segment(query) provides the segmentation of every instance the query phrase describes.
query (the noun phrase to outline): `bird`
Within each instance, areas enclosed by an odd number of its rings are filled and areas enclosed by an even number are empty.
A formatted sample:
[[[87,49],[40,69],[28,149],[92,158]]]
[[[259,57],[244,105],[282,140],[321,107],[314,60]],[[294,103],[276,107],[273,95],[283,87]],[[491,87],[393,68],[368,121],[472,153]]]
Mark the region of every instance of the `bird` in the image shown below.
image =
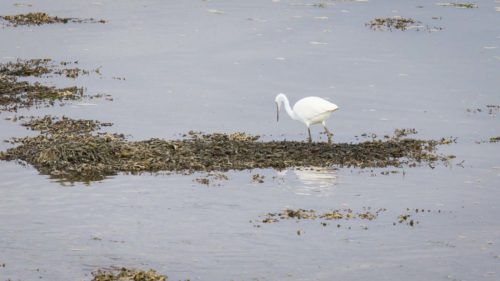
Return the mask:
[[[277,111],[277,122],[279,122],[279,114],[282,104],[284,104],[287,114],[294,120],[300,121],[307,126],[309,136],[308,141],[312,142],[310,127],[312,125],[321,123],[328,137],[328,143],[331,143],[331,138],[333,135],[328,129],[326,125],[326,119],[328,119],[331,113],[339,109],[337,105],[319,97],[313,96],[306,97],[301,99],[296,102],[292,110],[288,99],[285,94],[280,93],[276,96],[275,100]]]

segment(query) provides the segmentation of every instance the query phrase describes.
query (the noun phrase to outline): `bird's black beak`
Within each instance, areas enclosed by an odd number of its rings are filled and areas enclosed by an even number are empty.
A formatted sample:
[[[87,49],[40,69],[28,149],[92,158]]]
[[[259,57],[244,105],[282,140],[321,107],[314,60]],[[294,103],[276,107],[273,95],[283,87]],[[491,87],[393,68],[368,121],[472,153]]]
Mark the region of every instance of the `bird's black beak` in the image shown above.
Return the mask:
[[[279,122],[279,107],[278,103],[276,103],[277,115],[277,122]]]

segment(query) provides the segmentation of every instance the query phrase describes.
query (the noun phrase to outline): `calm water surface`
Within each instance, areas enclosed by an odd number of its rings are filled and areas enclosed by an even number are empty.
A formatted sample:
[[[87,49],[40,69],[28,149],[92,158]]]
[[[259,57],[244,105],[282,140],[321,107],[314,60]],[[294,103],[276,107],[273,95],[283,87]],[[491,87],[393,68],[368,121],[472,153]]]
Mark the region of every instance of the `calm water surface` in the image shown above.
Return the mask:
[[[293,102],[308,94],[328,98],[340,106],[328,122],[337,142],[354,142],[361,133],[390,134],[396,128],[417,128],[420,138],[456,137],[458,143],[441,147],[440,152],[458,156],[448,166],[363,170],[343,168],[335,169],[276,171],[272,169],[226,173],[230,180],[217,182],[207,187],[193,181],[205,175],[120,175],[90,184],[62,184],[16,162],[0,162],[0,265],[0,280],[90,280],[90,272],[101,267],[121,266],[156,269],[174,280],[422,280],[498,280],[500,273],[500,146],[496,143],[476,143],[500,135],[499,112],[488,113],[485,105],[500,105],[500,17],[498,1],[477,1],[478,9],[460,9],[438,6],[435,1],[323,1],[334,5],[323,8],[310,5],[321,1],[61,1],[28,1],[33,7],[13,5],[22,2],[6,0],[0,2],[0,15],[42,11],[59,16],[106,19],[108,24],[70,24],[0,29],[0,60],[4,62],[19,58],[48,58],[67,61],[79,60],[79,67],[90,69],[101,67],[102,76],[92,75],[74,80],[51,78],[43,81],[59,85],[84,85],[90,93],[110,93],[115,101],[97,100],[71,103],[67,106],[20,111],[17,115],[63,115],[115,123],[109,130],[127,134],[134,140],[155,137],[173,139],[190,130],[209,132],[243,132],[261,135],[264,140],[305,140],[306,127],[285,117],[276,125],[273,98],[278,92],[286,93]],[[324,227],[317,221],[287,221],[255,227],[267,212],[278,212],[286,208],[314,209],[321,212],[345,207],[359,212],[364,207],[388,209],[375,220],[330,222]],[[375,32],[364,26],[370,19],[397,15],[417,19],[425,26],[443,28],[437,31]],[[15,113],[0,113],[0,139],[35,134],[6,119]],[[414,227],[397,223],[397,216],[410,213],[418,223]],[[252,175],[264,175],[264,183],[253,183]],[[312,137],[318,140],[321,127],[314,127]],[[408,212],[406,208],[432,210],[424,213]],[[399,173],[384,176],[380,172],[393,170]],[[10,145],[0,143],[2,151]],[[482,112],[467,112],[479,108]]]

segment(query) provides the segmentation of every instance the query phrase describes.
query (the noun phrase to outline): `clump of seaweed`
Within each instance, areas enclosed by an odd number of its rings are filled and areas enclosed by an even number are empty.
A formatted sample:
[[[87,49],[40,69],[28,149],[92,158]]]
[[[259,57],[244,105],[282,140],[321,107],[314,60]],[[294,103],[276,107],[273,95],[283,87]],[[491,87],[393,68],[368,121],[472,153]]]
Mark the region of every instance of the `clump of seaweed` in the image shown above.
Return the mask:
[[[388,210],[385,208],[374,209],[370,207],[364,207],[359,211],[355,211],[349,208],[337,209],[321,213],[314,210],[296,209],[286,209],[281,212],[272,213],[268,213],[261,219],[255,221],[257,223],[261,223],[265,224],[276,223],[285,220],[296,220],[297,222],[301,220],[320,220],[320,225],[327,226],[329,221],[337,221],[336,227],[338,228],[342,226],[338,223],[341,221],[358,220],[372,221],[378,218],[380,214]],[[419,208],[411,209],[406,207],[406,211],[397,216],[397,221],[392,223],[393,225],[404,224],[413,227],[421,223],[417,219],[422,217],[425,214],[441,214],[442,210],[434,210]],[[254,227],[262,227],[258,224],[255,224]],[[362,229],[367,229],[367,227],[363,225]],[[249,222],[254,223],[254,221]]]
[[[123,268],[118,269],[120,270],[98,270],[92,273],[93,278],[92,281],[165,281],[169,278],[166,275],[160,274],[155,271],[151,269],[146,271],[144,270],[139,270]]]
[[[423,214],[427,213],[428,214],[432,212],[433,213],[437,213],[441,214],[443,212],[440,210],[432,210],[428,209],[418,208],[412,209],[408,208],[405,210],[407,211],[402,214],[398,215],[397,219],[397,223],[393,222],[393,225],[400,224],[405,224],[409,226],[413,227],[420,223],[420,221],[416,219]]]
[[[366,25],[370,27],[371,29],[376,30],[388,30],[393,31],[391,30],[395,29],[403,31],[407,30],[410,26],[420,23],[420,22],[410,18],[396,17],[393,17],[389,18],[376,18],[367,23]]]
[[[467,112],[475,113],[482,112],[486,112],[490,115],[492,116],[496,116],[497,113],[500,112],[500,105],[496,105],[488,104],[490,105],[486,105],[486,109],[476,108],[471,109],[467,109]]]
[[[321,3],[315,3],[310,6],[321,8],[329,8],[327,7],[332,6],[335,4],[331,3],[319,2]]]
[[[362,211],[358,212],[354,212],[353,210],[348,208],[344,209],[338,209],[326,212],[319,214],[314,210],[296,209],[285,209],[284,211],[276,213],[269,213],[260,221],[263,223],[271,223],[278,222],[281,220],[295,219],[298,220],[314,220],[318,219],[327,220],[345,220],[354,219],[373,220],[377,218],[380,213],[386,211],[385,207],[371,212],[371,208],[364,207]]]
[[[197,178],[192,181],[194,181],[200,184],[208,186],[212,185],[213,186],[221,186],[220,181],[224,181],[229,180],[228,176],[222,173],[218,173],[217,172],[213,173],[209,173],[207,174],[203,177]]]
[[[474,3],[463,3],[451,2],[447,2],[445,3],[436,3],[436,5],[448,7],[471,9],[472,8],[478,8],[478,5]]]
[[[402,129],[395,129],[394,134],[395,137],[398,138],[405,137],[409,135],[417,134],[418,133],[416,129],[414,128],[404,128]]]
[[[50,116],[45,116],[41,118],[32,118],[28,121],[21,124],[24,126],[33,130],[40,131],[41,133],[58,134],[83,134],[92,132],[97,130],[104,126],[112,126],[112,123],[103,123],[98,121],[92,120],[79,120],[71,119],[66,117],[58,118]]]
[[[82,181],[99,180],[119,172],[134,173],[167,171],[187,173],[200,172],[224,172],[230,170],[238,170],[262,168],[270,168],[283,169],[289,167],[313,166],[320,167],[338,166],[343,167],[360,167],[415,166],[421,163],[431,164],[440,161],[444,162],[451,158],[436,153],[436,147],[446,141],[422,140],[399,138],[366,141],[359,143],[339,143],[335,144],[288,141],[260,142],[256,136],[249,136],[242,133],[229,135],[216,133],[210,134],[190,133],[187,138],[178,140],[163,140],[155,138],[141,141],[127,141],[123,135],[95,132],[102,126],[111,124],[88,120],[76,120],[65,118],[45,117],[31,120],[22,125],[42,132],[37,136],[20,138],[11,140],[17,146],[0,153],[0,160],[21,160],[32,165],[44,174],[71,181]]]
[[[491,137],[489,140],[490,143],[493,143],[500,142],[500,136],[496,136],[498,137]]]
[[[12,76],[30,76],[41,77],[41,76],[52,72],[50,68],[51,59],[45,58],[47,59],[37,59],[23,60],[19,59],[15,62],[11,62],[0,64],[0,74]]]
[[[408,225],[413,227],[415,224],[415,222],[412,218],[411,220],[411,214],[403,214],[398,216],[398,223],[400,223],[400,224],[405,222]],[[418,224],[418,221],[417,222]]]
[[[314,210],[296,209],[297,210],[291,209],[286,209],[281,213],[279,213],[274,216],[280,217],[280,219],[314,219],[318,216],[316,216],[316,212]]]
[[[490,105],[486,105],[487,111],[488,109],[488,114],[490,115],[494,115],[498,112],[500,111],[500,105],[496,105],[488,104]]]
[[[106,23],[106,20],[98,20],[91,18],[86,19],[72,18],[68,18],[55,16],[51,16],[46,13],[42,12],[35,12],[31,13],[12,15],[0,16],[0,18],[8,23],[4,24],[4,25],[16,27],[20,25],[32,25],[53,24],[60,23],[64,24],[69,23]]]
[[[411,18],[406,18],[399,16],[394,17],[380,18],[376,18],[365,24],[367,26],[371,28],[372,30],[389,31],[397,30],[404,31],[411,29],[418,30],[416,31],[423,29],[429,31],[440,30],[443,28],[437,27],[432,28],[428,26],[423,26],[421,22]]]
[[[84,70],[79,68],[66,68],[62,69],[56,70],[52,73],[56,74],[61,75],[67,76],[65,77],[69,78],[76,78],[81,75],[88,75],[90,72],[88,70]]]
[[[76,78],[81,75],[89,75],[90,71],[78,68],[67,68],[68,65],[73,64],[78,64],[78,61],[72,62],[61,61],[58,66],[52,59],[48,58],[43,59],[27,59],[29,60],[18,59],[14,62],[0,63],[0,74],[11,76],[22,77],[30,76],[39,77],[50,74],[61,75],[65,76],[68,78]]]
[[[80,99],[84,97],[84,92],[83,88],[75,87],[57,88],[53,86],[46,86],[37,82],[32,84],[25,81],[18,81],[17,77],[13,76],[6,76],[0,75],[0,111],[16,111],[21,108],[28,108],[34,106],[40,106],[44,105],[49,106],[53,105],[57,101],[61,102],[64,101]]]
[[[32,83],[25,81],[20,81],[18,77],[24,77],[31,76],[38,77],[45,76],[50,74],[61,75],[71,78],[75,78],[82,74],[89,74],[89,71],[78,68],[66,68],[67,65],[78,63],[76,62],[62,62],[58,65],[50,59],[39,59],[21,60],[19,59],[15,62],[0,63],[0,111],[16,111],[21,108],[29,108],[35,106],[51,106],[58,102],[98,97],[100,95],[88,95],[84,94],[84,89],[80,87],[72,87],[58,88],[54,86],[47,86],[38,82]]]
[[[257,173],[257,174],[252,175],[252,182],[257,183],[264,183],[264,180],[265,176],[263,175],[261,175]]]

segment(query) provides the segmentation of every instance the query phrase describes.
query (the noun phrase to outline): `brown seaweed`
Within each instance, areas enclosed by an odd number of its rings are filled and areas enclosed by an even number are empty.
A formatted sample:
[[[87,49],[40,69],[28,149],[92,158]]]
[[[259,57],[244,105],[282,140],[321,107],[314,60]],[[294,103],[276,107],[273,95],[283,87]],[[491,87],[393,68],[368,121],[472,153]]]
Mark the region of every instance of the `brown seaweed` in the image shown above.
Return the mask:
[[[0,16],[0,18],[6,22],[4,25],[16,27],[22,25],[35,25],[50,24],[54,24],[61,23],[59,24],[74,23],[106,23],[106,20],[98,20],[91,18],[86,19],[74,18],[51,16],[46,13],[42,12],[32,12],[34,13],[21,14]]]
[[[47,116],[26,122],[24,126],[42,132],[36,136],[13,139],[11,142],[18,145],[0,153],[0,160],[21,160],[36,167],[41,173],[68,180],[80,181],[99,180],[119,172],[134,173],[167,171],[184,173],[203,172],[222,172],[230,170],[240,170],[262,168],[284,169],[290,167],[310,166],[325,167],[335,166],[342,167],[388,167],[415,166],[422,163],[430,164],[441,161],[447,161],[449,157],[437,154],[436,149],[439,144],[448,143],[444,139],[440,141],[403,138],[393,138],[382,140],[373,140],[356,143],[310,143],[295,141],[274,141],[266,142],[258,141],[258,136],[250,136],[243,133],[227,134],[205,134],[190,132],[185,139],[175,140],[152,139],[139,141],[128,141],[123,135],[95,132],[100,128],[111,124],[88,120],[75,120],[68,118],[55,118]]]
[[[423,30],[430,31],[441,30],[441,27],[431,27],[427,25],[423,26],[421,22],[411,18],[408,18],[397,16],[394,17],[376,18],[365,24],[368,27],[373,30],[384,31],[391,31],[396,30],[405,31],[411,29],[418,30],[416,31]]]
[[[325,221],[336,220],[346,220],[353,219],[372,220],[376,219],[380,213],[386,211],[386,209],[382,208],[371,212],[371,208],[364,207],[362,211],[358,212],[354,212],[353,210],[348,208],[344,209],[338,209],[321,213],[317,213],[315,210],[295,209],[286,209],[281,212],[275,213],[269,213],[265,215],[264,219],[261,220],[262,223],[272,223],[290,219],[301,220],[313,220],[320,219]]]
[[[169,278],[165,275],[157,273],[156,271],[151,269],[146,271],[147,270],[140,270],[124,268],[112,270],[98,270],[92,273],[93,278],[92,281],[164,281]]]
[[[98,97],[100,95],[88,95],[84,93],[84,88],[75,86],[60,88],[53,86],[49,86],[36,82],[30,82],[19,79],[22,77],[44,77],[50,75],[62,75],[69,78],[74,78],[84,74],[88,75],[90,71],[78,68],[68,68],[67,65],[79,63],[77,62],[61,62],[58,64],[49,58],[45,59],[37,59],[23,60],[19,59],[14,62],[0,63],[0,111],[16,111],[21,108],[25,108],[45,106],[51,106],[58,102],[63,103],[67,101]]]

